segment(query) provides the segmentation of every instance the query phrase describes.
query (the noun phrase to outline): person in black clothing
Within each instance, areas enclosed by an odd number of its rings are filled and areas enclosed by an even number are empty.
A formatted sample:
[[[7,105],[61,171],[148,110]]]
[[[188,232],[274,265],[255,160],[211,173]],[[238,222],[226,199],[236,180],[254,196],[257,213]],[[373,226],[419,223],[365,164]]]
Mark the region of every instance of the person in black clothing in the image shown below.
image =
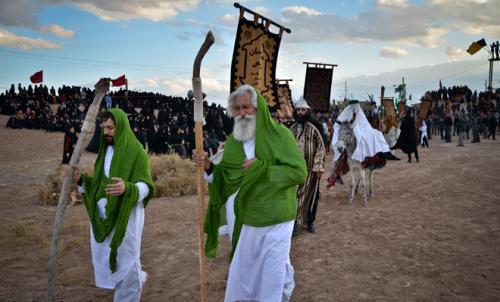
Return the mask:
[[[99,139],[101,131],[101,128],[100,117],[96,117],[95,126],[95,128],[92,139],[91,140],[88,144],[85,150],[94,153],[98,153],[99,149],[100,142]]]
[[[139,142],[142,144],[143,148],[145,148],[145,140],[144,136],[138,126],[134,126],[133,130],[134,134]]]
[[[468,140],[469,140],[470,136],[470,134],[469,136],[471,126],[470,115],[468,114],[464,114],[465,130],[465,139]]]
[[[75,128],[71,125],[68,130],[65,132],[64,141],[64,148],[63,155],[62,164],[69,164],[71,157],[77,142],[78,138],[77,134],[75,132]]]
[[[477,115],[475,114],[473,114],[472,121],[471,120],[472,136],[472,142],[470,143],[479,143],[480,141],[480,130],[479,119]]]
[[[490,112],[490,116],[488,126],[489,131],[487,139],[489,139],[491,135],[492,137],[492,139],[495,140],[495,136],[497,125],[498,127],[498,122],[495,116],[492,112]]]
[[[455,122],[457,130],[458,140],[458,144],[457,146],[463,147],[464,145],[464,136],[465,126],[465,122],[463,118],[461,113],[459,113],[455,118]]]
[[[451,117],[448,112],[446,115],[443,122],[444,125],[445,139],[446,142],[451,142],[451,128],[453,124],[453,122]]]
[[[389,149],[400,149],[408,155],[408,162],[412,162],[411,154],[414,153],[416,161],[419,162],[419,159],[417,147],[417,137],[416,132],[415,121],[411,114],[407,111],[402,121],[400,129],[401,131],[400,135],[395,145]]]
[[[210,149],[211,147],[212,154],[216,154],[219,148],[219,142],[214,133],[211,133],[208,137],[209,143]]]

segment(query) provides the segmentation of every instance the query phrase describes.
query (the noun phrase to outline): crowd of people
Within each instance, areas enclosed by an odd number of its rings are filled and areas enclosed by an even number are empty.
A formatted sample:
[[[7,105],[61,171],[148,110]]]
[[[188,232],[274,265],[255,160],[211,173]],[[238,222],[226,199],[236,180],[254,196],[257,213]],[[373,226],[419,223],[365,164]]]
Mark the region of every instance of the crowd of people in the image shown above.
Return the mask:
[[[399,138],[392,143],[373,127],[380,121],[381,108],[371,104],[363,110],[358,102],[350,102],[343,112],[337,107],[319,121],[314,118],[308,102],[302,98],[295,105],[293,122],[285,126],[273,121],[264,97],[250,85],[243,85],[229,96],[227,110],[219,105],[204,103],[205,125],[203,153],[194,152],[193,99],[168,96],[155,93],[122,90],[107,94],[101,105],[102,112],[96,122],[97,130],[87,149],[100,153],[95,162],[93,175],[81,174],[75,166],[73,178],[83,196],[91,225],[91,252],[96,286],[114,290],[115,301],[139,301],[146,276],[141,266],[140,245],[144,222],[144,209],[154,196],[155,189],[147,153],[177,152],[182,158],[192,157],[193,163],[204,168],[209,190],[209,198],[204,227],[206,233],[205,256],[216,257],[220,234],[228,234],[230,243],[231,257],[226,287],[225,301],[289,301],[294,288],[293,268],[290,258],[292,236],[301,233],[301,228],[306,227],[308,232],[316,233],[316,218],[320,197],[319,184],[326,165],[326,155],[330,146],[337,163],[342,152],[365,166],[367,159],[383,155],[383,167],[391,149],[400,149],[408,155],[408,162],[412,162],[412,153],[419,163],[417,129],[421,132],[420,145],[429,147],[428,139],[438,134],[448,143],[454,135],[458,135],[458,146],[463,146],[472,128],[472,143],[480,142],[480,136],[494,139],[499,117],[490,95],[473,92],[465,86],[426,93],[426,98],[446,102],[434,108],[426,120],[419,120],[415,110],[408,107],[400,112],[401,122],[385,119],[386,128],[400,128]],[[23,87],[19,84],[17,94],[13,86],[0,96],[0,113],[11,115],[6,126],[13,128],[43,129],[47,131],[65,131],[63,164],[69,161],[85,116],[95,92],[86,88],[64,86],[56,91],[45,86]],[[333,122],[337,117],[361,143],[352,145]],[[219,147],[219,142],[224,142],[224,151],[213,157]],[[354,194],[355,180],[351,178],[351,201]],[[366,198],[364,179],[362,186]]]
[[[108,93],[101,104],[101,109],[112,108],[120,108],[126,113],[134,133],[149,153],[160,154],[171,152],[176,152],[183,158],[190,157],[195,146],[194,141],[194,125],[192,113],[193,100],[188,98],[166,96],[158,93],[131,91],[120,90]],[[16,92],[14,84],[0,96],[0,113],[11,116],[5,126],[15,129],[42,129],[48,131],[64,131],[68,135],[71,131],[79,133],[87,111],[94,97],[94,90],[87,88],[64,86],[56,90],[43,85],[23,87],[19,84]],[[232,120],[228,118],[223,107],[214,103],[210,104],[205,100],[204,105],[205,120],[204,133],[207,150],[217,151],[219,141],[224,141],[227,135],[232,130]],[[89,146],[88,150],[97,152],[98,130]],[[97,120],[96,125],[99,130],[101,122]],[[67,142],[65,138],[65,155]]]
[[[441,99],[444,102],[433,110],[426,122],[428,136],[434,135],[438,135],[446,142],[452,142],[452,136],[458,136],[458,146],[462,147],[464,140],[469,140],[471,136],[470,133],[472,129],[472,138],[471,143],[479,143],[481,136],[486,139],[490,138],[495,139],[496,130],[498,126],[499,117],[498,106],[494,105],[500,103],[500,96],[491,92],[474,92],[466,86],[455,86],[448,89],[444,87],[437,91],[430,91],[426,93],[425,97],[438,103]]]
[[[465,86],[457,86],[447,87],[443,86],[439,88],[441,89],[431,91],[427,91],[424,95],[429,96],[434,100],[455,100],[457,99],[461,102],[466,102],[468,103],[476,101],[480,98],[484,97],[484,93],[478,93],[475,89],[474,93],[468,86],[464,85]]]
[[[479,143],[481,136],[486,139],[495,139],[496,130],[498,126],[499,115],[497,111],[491,110],[484,112],[468,112],[465,110],[458,110],[454,112],[447,112],[442,106],[436,112],[432,114],[428,122],[430,125],[430,130],[432,135],[438,135],[447,142],[452,142],[452,136],[458,136],[459,140],[459,146],[463,146],[463,139],[469,140],[472,135],[472,143]]]

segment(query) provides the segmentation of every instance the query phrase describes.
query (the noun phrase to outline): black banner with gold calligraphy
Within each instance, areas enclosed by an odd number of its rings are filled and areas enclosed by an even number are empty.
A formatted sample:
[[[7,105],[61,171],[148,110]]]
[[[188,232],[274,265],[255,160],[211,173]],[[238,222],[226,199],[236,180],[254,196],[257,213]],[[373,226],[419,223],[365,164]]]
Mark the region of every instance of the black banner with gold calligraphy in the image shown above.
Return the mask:
[[[278,115],[282,121],[289,121],[293,119],[293,114],[294,108],[292,100],[291,91],[288,83],[283,83],[285,84],[277,84],[277,91],[278,95],[279,103]]]
[[[332,82],[333,70],[332,68],[325,68],[311,67],[307,66],[305,81],[303,97],[310,103],[313,111],[316,112],[326,113],[329,112],[331,86]]]
[[[279,101],[275,78],[276,66],[281,37],[277,34],[269,32],[263,24],[255,23],[244,18],[240,18],[237,31],[231,70],[230,89],[233,91],[243,84],[248,84],[259,90],[266,99],[270,110],[273,112],[279,109]]]

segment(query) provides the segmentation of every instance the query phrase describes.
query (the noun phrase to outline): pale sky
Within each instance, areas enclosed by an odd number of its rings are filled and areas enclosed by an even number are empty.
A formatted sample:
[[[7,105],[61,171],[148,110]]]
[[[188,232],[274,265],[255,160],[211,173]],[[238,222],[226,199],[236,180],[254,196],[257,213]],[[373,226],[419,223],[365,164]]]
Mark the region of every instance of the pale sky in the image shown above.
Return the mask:
[[[8,89],[12,83],[28,86],[29,76],[40,69],[44,69],[44,83],[49,86],[76,85],[92,86],[101,77],[115,78],[125,73],[129,81],[129,88],[184,96],[191,87],[192,66],[194,58],[209,29],[215,34],[216,42],[202,63],[202,81],[209,100],[225,105],[229,89],[230,68],[239,11],[233,5],[233,1],[219,0],[150,0],[146,1],[134,0],[0,0],[0,91]],[[381,84],[386,86],[386,96],[394,95],[393,86],[400,83],[403,76],[413,100],[418,100],[427,90],[437,90],[440,78],[444,86],[466,84],[473,89],[483,90],[488,74],[488,46],[472,56],[464,52],[472,42],[484,38],[488,44],[500,39],[500,2],[496,0],[358,0],[348,1],[322,0],[300,1],[293,0],[263,1],[240,1],[240,3],[291,29],[291,34],[284,33],[278,58],[277,77],[291,79],[292,97],[297,100],[303,92],[305,69],[304,61],[339,65],[333,74],[332,97],[337,100],[344,98],[346,81],[349,96],[356,99],[366,99],[369,93],[379,98]],[[496,63],[492,86],[500,88],[500,64]]]

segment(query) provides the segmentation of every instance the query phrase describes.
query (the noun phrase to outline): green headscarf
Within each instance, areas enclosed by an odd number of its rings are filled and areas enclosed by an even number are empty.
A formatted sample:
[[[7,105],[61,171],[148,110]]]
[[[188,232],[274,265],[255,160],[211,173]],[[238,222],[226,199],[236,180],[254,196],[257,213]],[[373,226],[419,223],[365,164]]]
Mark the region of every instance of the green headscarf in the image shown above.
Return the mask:
[[[218,228],[220,224],[220,211],[230,195],[239,190],[234,202],[235,224],[233,233],[231,257],[234,253],[243,224],[258,227],[262,227],[277,224],[296,219],[296,187],[305,181],[307,173],[306,163],[291,132],[285,127],[277,123],[272,119],[266,102],[263,96],[257,91],[257,117],[255,151],[256,160],[245,173],[242,168],[245,154],[242,142],[236,140],[233,135],[229,136],[224,146],[224,153],[221,162],[213,167],[213,180],[209,187],[209,202],[205,220],[205,230],[207,237],[205,248],[205,254],[210,257],[215,257],[218,243]]]
[[[116,265],[117,249],[121,244],[125,235],[130,214],[137,203],[139,195],[139,191],[135,183],[142,182],[148,185],[150,194],[143,200],[144,208],[154,195],[155,190],[152,179],[149,159],[144,149],[131,130],[126,114],[120,109],[115,108],[107,110],[113,115],[115,122],[114,151],[108,178],[104,173],[104,163],[106,147],[103,129],[101,132],[99,152],[94,165],[94,176],[82,175],[83,184],[85,191],[83,196],[92,227],[96,242],[102,242],[115,230],[110,245],[111,250],[109,262],[111,271],[116,272]],[[104,189],[113,177],[118,177],[124,180],[126,189],[123,195],[117,197],[106,195]],[[105,208],[106,219],[102,219],[99,214],[97,204],[98,200],[104,197],[108,199]]]

